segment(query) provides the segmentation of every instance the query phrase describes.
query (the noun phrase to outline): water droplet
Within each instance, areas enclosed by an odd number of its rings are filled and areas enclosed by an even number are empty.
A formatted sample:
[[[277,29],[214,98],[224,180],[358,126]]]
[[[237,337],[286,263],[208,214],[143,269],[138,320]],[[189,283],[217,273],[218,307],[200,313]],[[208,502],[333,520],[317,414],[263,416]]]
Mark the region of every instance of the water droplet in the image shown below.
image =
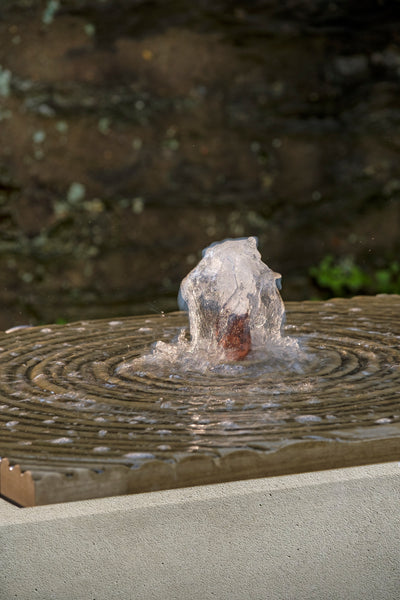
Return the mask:
[[[322,420],[322,418],[316,415],[300,415],[296,417],[295,416],[295,421],[299,422],[300,423],[304,423],[321,422]]]
[[[130,462],[134,463],[139,463],[146,460],[150,460],[155,458],[155,456],[151,453],[132,452],[123,455],[123,458]]]
[[[232,430],[239,429],[239,425],[231,421],[223,421],[220,423],[223,428],[227,430]]]
[[[102,453],[110,451],[110,448],[105,446],[98,446],[93,448],[93,452],[94,452]]]
[[[157,449],[161,451],[166,451],[171,450],[171,446],[164,444],[157,446]]]
[[[17,331],[33,327],[30,325],[18,325],[20,326],[15,326],[10,328],[5,331],[6,334],[13,333]]]

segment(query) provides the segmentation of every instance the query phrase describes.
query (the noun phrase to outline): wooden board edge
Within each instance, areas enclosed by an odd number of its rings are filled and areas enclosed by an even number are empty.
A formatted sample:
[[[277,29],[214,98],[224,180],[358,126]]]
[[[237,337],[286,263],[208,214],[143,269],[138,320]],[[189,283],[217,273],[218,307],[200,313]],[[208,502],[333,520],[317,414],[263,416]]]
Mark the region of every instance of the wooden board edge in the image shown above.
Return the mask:
[[[0,462],[0,494],[5,498],[17,504],[22,507],[30,507],[35,506],[35,486],[32,474],[29,470],[23,472],[19,464],[11,465],[9,459],[5,457],[3,457]]]

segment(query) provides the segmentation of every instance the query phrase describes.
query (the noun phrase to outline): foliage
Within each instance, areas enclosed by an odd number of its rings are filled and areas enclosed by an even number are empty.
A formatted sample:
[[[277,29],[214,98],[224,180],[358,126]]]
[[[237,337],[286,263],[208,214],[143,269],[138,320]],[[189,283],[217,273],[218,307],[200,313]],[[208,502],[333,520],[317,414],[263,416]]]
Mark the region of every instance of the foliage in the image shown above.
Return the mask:
[[[391,262],[386,269],[380,269],[375,272],[375,278],[378,290],[378,293],[391,293],[400,294],[400,263],[396,261]]]
[[[347,256],[336,261],[332,255],[327,255],[320,261],[319,265],[311,267],[309,273],[312,278],[321,289],[326,290],[336,296],[348,296],[356,293],[367,294],[391,293],[400,294],[400,264],[396,261],[391,262],[384,268],[378,269],[371,273],[368,272],[356,264],[352,257]]]

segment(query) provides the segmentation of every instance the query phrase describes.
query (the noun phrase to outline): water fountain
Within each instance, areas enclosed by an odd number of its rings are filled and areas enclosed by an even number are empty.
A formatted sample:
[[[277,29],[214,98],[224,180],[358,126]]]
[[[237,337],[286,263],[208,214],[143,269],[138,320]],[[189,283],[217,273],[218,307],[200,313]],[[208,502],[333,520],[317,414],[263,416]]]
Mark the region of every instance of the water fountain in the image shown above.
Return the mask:
[[[285,311],[278,289],[280,277],[261,262],[255,239],[231,240],[207,248],[199,265],[181,282],[180,305],[189,308],[191,341],[188,336],[186,313],[182,313],[36,327],[14,331],[0,337],[0,416],[1,494],[24,506],[145,491],[378,462],[398,458],[400,435],[400,352],[399,297],[389,296],[288,304],[285,335],[281,335]]]
[[[279,276],[261,263],[254,238],[215,245],[205,251],[202,261],[182,282],[179,303],[190,311],[190,338],[186,312],[13,330],[0,336],[0,489],[2,496],[28,508],[22,510],[0,500],[0,598],[105,598],[137,597],[153,599],[178,598],[237,600],[252,598],[397,598],[399,547],[398,465],[392,462],[400,457],[400,296],[287,303],[285,327],[283,306],[278,290]],[[228,248],[229,259],[220,258]]]

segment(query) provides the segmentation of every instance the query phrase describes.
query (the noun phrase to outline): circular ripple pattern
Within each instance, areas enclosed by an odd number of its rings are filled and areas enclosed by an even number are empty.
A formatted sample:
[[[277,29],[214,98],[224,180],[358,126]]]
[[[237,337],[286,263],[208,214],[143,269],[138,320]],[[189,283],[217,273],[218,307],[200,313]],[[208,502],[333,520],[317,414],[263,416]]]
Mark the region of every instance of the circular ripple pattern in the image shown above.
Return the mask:
[[[308,360],[271,367],[267,361],[249,359],[222,371],[217,369],[204,373],[163,368],[143,370],[127,367],[134,359],[148,353],[155,340],[171,341],[188,321],[183,313],[122,319],[114,321],[103,320],[16,330],[0,337],[0,455],[22,463],[80,465],[98,463],[116,463],[134,466],[154,457],[169,460],[192,452],[216,456],[232,449],[246,448],[269,451],[296,440],[315,439],[355,440],[400,436],[400,296],[383,296],[323,302],[287,303],[287,334],[298,338]]]

